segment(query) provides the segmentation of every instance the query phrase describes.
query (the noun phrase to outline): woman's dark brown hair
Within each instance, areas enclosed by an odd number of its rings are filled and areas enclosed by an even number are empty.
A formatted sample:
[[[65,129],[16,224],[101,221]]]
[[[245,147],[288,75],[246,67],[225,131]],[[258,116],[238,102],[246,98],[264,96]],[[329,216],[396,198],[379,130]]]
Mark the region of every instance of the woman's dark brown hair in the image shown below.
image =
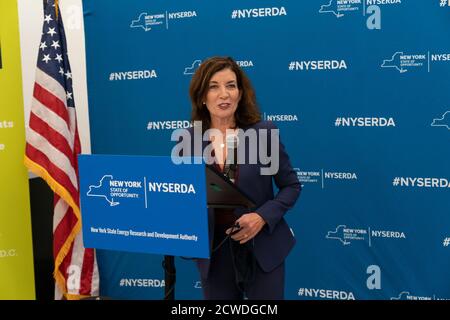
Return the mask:
[[[213,57],[203,61],[195,73],[192,78],[189,91],[192,105],[192,122],[197,121],[202,121],[203,130],[209,129],[211,125],[211,120],[209,112],[204,102],[209,88],[209,82],[213,75],[217,72],[228,68],[236,74],[238,88],[241,94],[241,98],[235,113],[235,122],[238,127],[245,127],[253,124],[261,120],[261,115],[257,105],[255,93],[250,81],[243,71],[231,57]]]

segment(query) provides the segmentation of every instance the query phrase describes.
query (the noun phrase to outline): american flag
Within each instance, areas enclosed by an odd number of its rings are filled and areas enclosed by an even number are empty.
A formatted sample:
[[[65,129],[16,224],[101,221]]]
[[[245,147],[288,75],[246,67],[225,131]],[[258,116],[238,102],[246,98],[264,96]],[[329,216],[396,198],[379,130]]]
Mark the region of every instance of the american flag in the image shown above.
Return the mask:
[[[55,299],[76,299],[88,296],[98,295],[99,279],[97,264],[94,249],[85,249],[82,240],[80,212],[77,155],[82,151],[78,133],[75,106],[72,85],[72,75],[68,57],[66,41],[61,14],[58,8],[57,0],[44,0],[44,18],[42,36],[39,48],[35,82],[26,144],[25,165],[33,172],[44,179],[54,192],[53,242],[55,289]]]

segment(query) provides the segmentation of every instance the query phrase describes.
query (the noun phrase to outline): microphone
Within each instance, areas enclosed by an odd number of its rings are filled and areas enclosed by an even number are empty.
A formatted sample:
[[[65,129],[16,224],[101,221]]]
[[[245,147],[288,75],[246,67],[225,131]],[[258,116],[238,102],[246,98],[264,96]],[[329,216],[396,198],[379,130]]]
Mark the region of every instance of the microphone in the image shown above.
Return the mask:
[[[231,134],[226,136],[227,155],[224,166],[224,173],[233,183],[235,182],[237,167],[237,156],[238,140],[238,136],[234,134]]]

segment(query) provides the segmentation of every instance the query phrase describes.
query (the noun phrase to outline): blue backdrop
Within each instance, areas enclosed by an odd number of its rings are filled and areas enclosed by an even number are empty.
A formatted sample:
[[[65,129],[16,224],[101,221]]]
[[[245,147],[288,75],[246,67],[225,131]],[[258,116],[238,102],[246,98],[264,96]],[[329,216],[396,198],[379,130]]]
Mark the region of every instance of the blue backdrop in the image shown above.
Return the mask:
[[[187,127],[191,108],[187,89],[193,72],[206,57],[218,55],[233,56],[251,78],[265,119],[274,121],[281,131],[281,136],[304,188],[298,204],[286,216],[298,242],[287,262],[286,299],[450,299],[450,168],[449,164],[450,120],[450,2],[446,0],[409,1],[403,0],[348,0],[280,1],[237,0],[223,1],[191,0],[153,1],[131,0],[123,1],[84,0],[88,85],[92,152],[100,154],[132,154],[169,155],[172,147],[170,136],[173,129]],[[162,256],[98,251],[102,295],[119,298],[162,299],[164,292]],[[197,299],[202,297],[196,269],[192,261],[177,259],[176,299]]]

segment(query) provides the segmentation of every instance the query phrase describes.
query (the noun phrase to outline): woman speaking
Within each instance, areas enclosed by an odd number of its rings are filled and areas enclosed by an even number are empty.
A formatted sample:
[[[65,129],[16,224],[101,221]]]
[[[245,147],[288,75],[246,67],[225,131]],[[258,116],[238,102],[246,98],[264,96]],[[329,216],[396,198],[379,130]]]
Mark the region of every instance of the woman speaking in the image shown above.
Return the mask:
[[[202,147],[210,147],[215,168],[228,177],[246,194],[255,202],[256,207],[251,210],[239,209],[208,209],[211,259],[197,259],[205,299],[284,299],[285,260],[295,243],[294,237],[284,218],[285,213],[294,205],[302,190],[296,174],[291,165],[287,152],[279,140],[274,141],[271,137],[278,137],[278,130],[271,122],[261,121],[261,115],[256,103],[255,93],[248,78],[234,60],[228,57],[212,57],[203,62],[193,76],[190,86],[190,96],[192,104],[192,122],[201,124],[203,132],[217,132]],[[256,137],[257,141],[243,147],[244,155],[239,154],[238,159],[233,164],[227,163],[230,158],[227,135],[240,132],[247,136]],[[267,175],[267,161],[260,161],[261,149],[276,151],[270,157],[277,160],[277,168]],[[274,196],[273,181],[279,191]],[[257,161],[249,161],[257,156]]]

